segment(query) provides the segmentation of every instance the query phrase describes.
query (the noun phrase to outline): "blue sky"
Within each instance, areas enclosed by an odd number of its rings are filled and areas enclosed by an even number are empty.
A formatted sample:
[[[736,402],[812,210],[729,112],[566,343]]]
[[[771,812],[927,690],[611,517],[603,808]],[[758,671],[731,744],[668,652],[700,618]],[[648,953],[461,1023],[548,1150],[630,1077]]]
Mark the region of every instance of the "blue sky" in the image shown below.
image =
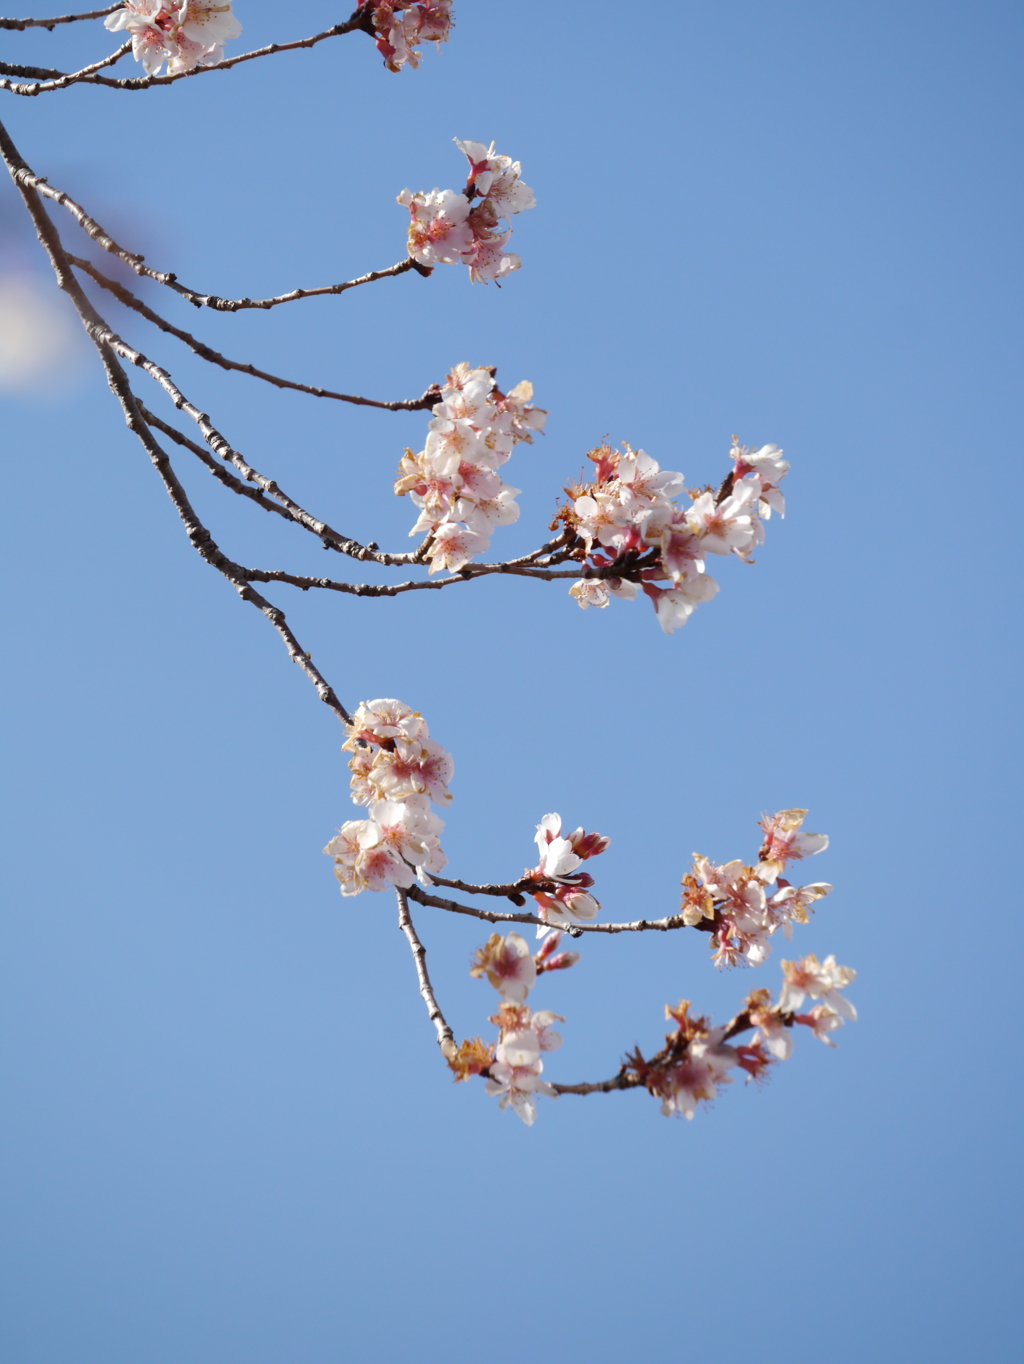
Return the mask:
[[[452,41],[413,72],[388,75],[362,36],[139,94],[88,89],[3,103],[3,119],[27,160],[155,264],[229,297],[336,281],[401,259],[405,221],[397,191],[461,183],[453,136],[490,141],[520,160],[539,205],[515,223],[522,268],[499,292],[450,267],[264,313],[213,316],[144,289],[146,300],[230,355],[308,381],[388,398],[413,396],[463,358],[533,382],[549,431],[508,466],[524,515],[495,542],[511,555],[538,544],[560,487],[607,432],[703,485],[724,475],[730,434],[786,447],[788,511],[750,567],[722,562],[720,595],[668,639],[645,601],[581,613],[559,585],[492,581],[381,603],[273,594],[345,702],[394,694],[422,711],[457,763],[444,843],[454,876],[512,878],[532,859],[534,825],[550,809],[613,838],[597,869],[606,918],[670,913],[690,854],[753,856],[761,811],[799,805],[833,842],[813,870],[836,888],[794,946],[856,967],[859,1021],[832,1052],[805,1037],[762,1091],[736,1084],[690,1124],[665,1120],[642,1092],[548,1102],[531,1130],[443,1069],[388,896],[341,901],[321,847],[352,808],[338,729],[267,627],[194,553],[82,342],[35,387],[2,393],[7,806],[1,1052],[4,1356],[14,1364],[323,1364],[338,1359],[613,1361],[693,1352],[715,1364],[823,1353],[835,1363],[1016,1359],[1020,1199],[1015,857],[1019,844],[1021,578],[1012,498],[1021,370],[1021,10],[1007,3],[685,3],[628,17],[613,3],[461,4]],[[422,444],[424,414],[362,413],[217,372],[112,305],[112,323],[168,369],[246,455],[349,534],[400,548],[413,518],[389,487],[404,446]],[[602,1079],[632,1045],[658,1047],[664,1004],[684,996],[720,1019],[779,968],[717,975],[697,934],[585,941],[579,966],[539,984],[535,1004],[567,1016],[552,1079]],[[223,547],[242,561],[324,573],[324,551],[225,494],[202,470],[179,467]],[[417,917],[444,1008],[460,1036],[485,1030],[494,995],[465,969],[484,932],[421,909]],[[246,45],[305,34],[338,19],[335,6],[237,2]],[[98,25],[73,33],[5,35],[4,60],[57,64],[97,56],[113,41]],[[0,272],[48,283],[11,189],[0,187]]]

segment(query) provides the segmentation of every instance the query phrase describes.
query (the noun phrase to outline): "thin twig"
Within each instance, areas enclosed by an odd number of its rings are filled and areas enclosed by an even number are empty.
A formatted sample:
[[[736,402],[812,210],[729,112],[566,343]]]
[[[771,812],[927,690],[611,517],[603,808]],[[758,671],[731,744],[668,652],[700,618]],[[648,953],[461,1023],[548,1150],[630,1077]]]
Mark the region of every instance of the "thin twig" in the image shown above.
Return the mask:
[[[257,300],[248,299],[232,300],[191,289],[179,283],[175,273],[155,270],[145,264],[145,257],[123,247],[79,204],[66,193],[51,186],[46,177],[37,175],[23,161],[19,169],[22,183],[36,189],[39,193],[63,206],[87,234],[103,249],[118,258],[141,277],[148,278],[169,288],[198,308],[207,307],[217,311],[233,312],[250,309],[268,309],[278,304],[316,296],[339,294],[352,288],[413,270],[425,277],[432,273],[432,268],[423,266],[410,257],[382,270],[372,271],[355,279],[333,285],[294,290],[272,298]]]
[[[132,45],[130,39],[112,54],[73,73],[59,74],[56,78],[50,79],[28,86],[15,85],[6,80],[0,81],[0,88],[5,88],[18,94],[32,95],[45,91],[64,89],[73,84],[87,81],[95,72],[114,64],[131,51]]]
[[[419,985],[419,991],[427,1007],[428,1015],[436,1030],[440,1049],[446,1061],[453,1059],[458,1050],[452,1030],[445,1019],[436,999],[426,966],[426,951],[416,932],[409,912],[407,894],[400,888],[396,888],[399,914],[399,926],[409,943],[414,959]]]
[[[125,90],[138,90],[167,84],[216,71],[228,70],[241,63],[282,52],[310,48],[327,39],[364,28],[366,17],[366,11],[357,11],[350,19],[306,39],[280,44],[276,43],[209,65],[199,65],[189,70],[171,75],[128,78],[111,78],[90,74],[96,68],[86,68],[80,72],[61,77],[59,81],[48,81],[32,86],[19,86],[6,81],[0,81],[0,87],[22,95],[33,95],[63,88],[71,82],[94,84]]]
[[[643,1082],[639,1074],[630,1067],[628,1063],[624,1063],[617,1076],[603,1082],[568,1085],[554,1083],[553,1087],[558,1094],[568,1094],[585,1095],[593,1093],[601,1093],[641,1087]],[[725,1041],[755,1026],[751,1020],[748,1010],[742,1010],[726,1026],[721,1040]],[[794,1016],[791,1012],[779,1015],[780,1022],[787,1027],[793,1027]],[[669,1048],[665,1048],[648,1062],[648,1066],[652,1066],[662,1057],[666,1055]]]
[[[139,409],[147,424],[159,430],[180,446],[187,449],[203,462],[218,481],[239,495],[247,497],[265,510],[278,514],[290,523],[295,519],[286,508],[270,498],[259,488],[249,487],[226,468],[203,446],[191,440],[178,430],[151,412],[140,400]]]
[[[57,230],[34,189],[19,181],[17,169],[21,159],[5,128],[0,123],[0,150],[18,187],[55,273],[59,288],[70,297],[88,335],[99,351],[110,386],[123,410],[128,427],[139,437],[185,526],[188,538],[202,558],[227,578],[242,599],[248,601],[264,614],[280,635],[291,657],[312,683],[321,699],[343,724],[351,723],[351,717],[287,624],[284,613],[256,591],[244,577],[241,567],[225,556],[192,507],[168,457],[156,441],[142,414],[127,376],[109,339],[113,334],[85,294],[64,251]]]
[[[520,923],[537,925],[545,928],[562,927],[530,913],[496,912],[462,904],[456,901],[430,895],[417,886],[413,886],[406,892],[410,897],[425,905],[441,908],[449,912],[466,915],[492,923]],[[669,931],[688,927],[680,913],[657,920],[641,919],[626,923],[586,924],[574,924],[562,929],[574,937],[578,937],[585,933],[618,934],[626,932]]]
[[[50,30],[59,25],[105,17],[123,8],[123,1],[106,8],[78,14],[73,14],[50,18],[34,18],[22,19],[0,18],[0,29],[15,30],[23,30],[34,27],[42,27]]]
[[[559,1095],[565,1094],[586,1095],[594,1093],[604,1093],[641,1087],[642,1083],[639,1076],[624,1067],[617,1076],[603,1082],[574,1084],[570,1085],[555,1083],[552,1086]]]
[[[252,365],[231,360],[172,323],[147,305],[123,285],[107,276],[89,261],[69,253],[68,259],[127,307],[144,317],[165,332],[184,342],[194,353],[226,370],[234,370],[263,380],[279,388],[294,390],[314,396],[339,400],[347,403],[395,411],[429,410],[440,401],[440,390],[434,385],[416,400],[383,401],[337,392],[284,379],[258,369]]]
[[[51,69],[4,62],[0,62],[0,75],[42,79],[58,77],[64,73]]]
[[[431,884],[453,889],[461,892],[506,898],[518,898],[522,904],[522,893],[531,887],[538,888],[538,882],[533,878],[525,876],[514,883],[477,885],[457,880],[450,880],[429,872],[429,880]]]

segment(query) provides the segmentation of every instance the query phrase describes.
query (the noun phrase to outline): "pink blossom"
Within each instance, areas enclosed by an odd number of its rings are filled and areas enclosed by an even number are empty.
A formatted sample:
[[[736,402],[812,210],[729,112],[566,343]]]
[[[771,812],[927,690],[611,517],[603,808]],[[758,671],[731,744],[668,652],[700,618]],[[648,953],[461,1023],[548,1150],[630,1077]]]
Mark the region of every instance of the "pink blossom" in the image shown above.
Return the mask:
[[[454,139],[471,164],[465,191],[458,193],[451,190],[413,193],[406,188],[398,197],[398,202],[409,209],[411,220],[408,237],[408,253],[423,265],[463,263],[469,268],[471,283],[499,281],[520,267],[519,256],[506,250],[512,231],[507,219],[535,205],[533,193],[520,179],[521,165],[509,157],[494,153],[494,145]]]
[[[390,71],[397,72],[407,65],[415,69],[419,63],[418,47],[421,42],[432,41],[438,44],[447,40],[452,26],[451,0],[364,0],[358,8],[370,10],[378,48],[385,60],[385,64]]]
[[[812,1008],[809,1013],[795,1015],[794,1021],[810,1027],[815,1037],[830,1047],[835,1047],[836,1043],[831,1040],[829,1034],[844,1025],[844,1018],[825,1003],[820,1003]]]
[[[718,583],[708,575],[697,573],[693,577],[684,579],[676,586],[670,589],[660,589],[650,584],[644,583],[644,592],[653,600],[659,624],[666,634],[670,634],[686,623],[696,606],[711,599],[719,591]]]
[[[716,1096],[718,1087],[732,1082],[727,1071],[738,1063],[736,1049],[720,1043],[721,1029],[716,1029],[714,1033],[691,1041],[682,1060],[669,1071],[661,1082],[659,1090],[662,1097],[661,1111],[666,1117],[675,1114],[693,1120],[698,1103],[711,1103]]]
[[[491,935],[487,943],[475,953],[470,973],[476,979],[485,973],[489,982],[503,998],[517,1004],[522,1004],[536,980],[537,965],[524,939],[518,933],[510,932],[504,939],[497,933]]]
[[[504,483],[496,469],[507,460],[517,442],[532,441],[533,433],[543,429],[546,413],[531,404],[532,386],[524,380],[506,396],[497,389],[493,371],[461,364],[453,369],[433,411],[423,452],[405,451],[394,487],[397,495],[409,495],[421,512],[409,535],[428,535],[434,539],[430,549],[431,573],[445,567],[455,573],[488,547],[490,532],[519,518],[518,489]]]

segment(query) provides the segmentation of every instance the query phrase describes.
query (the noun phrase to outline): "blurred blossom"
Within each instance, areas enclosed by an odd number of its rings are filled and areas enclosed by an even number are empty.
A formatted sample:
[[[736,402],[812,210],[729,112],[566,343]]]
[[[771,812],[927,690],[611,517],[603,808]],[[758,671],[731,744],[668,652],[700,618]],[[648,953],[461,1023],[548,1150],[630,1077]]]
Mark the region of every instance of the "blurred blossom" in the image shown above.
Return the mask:
[[[64,389],[77,372],[80,357],[78,329],[69,307],[41,282],[25,274],[0,274],[0,391],[46,390],[50,391]]]

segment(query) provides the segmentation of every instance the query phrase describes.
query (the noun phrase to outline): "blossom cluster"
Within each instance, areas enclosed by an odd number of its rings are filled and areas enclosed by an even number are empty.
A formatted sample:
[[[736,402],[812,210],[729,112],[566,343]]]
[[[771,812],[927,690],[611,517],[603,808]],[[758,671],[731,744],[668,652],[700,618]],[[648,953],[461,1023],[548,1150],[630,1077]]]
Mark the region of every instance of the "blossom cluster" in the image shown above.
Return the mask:
[[[806,923],[815,902],[829,893],[833,887],[824,882],[795,887],[781,876],[788,863],[824,851],[829,841],[826,835],[808,833],[800,829],[807,810],[790,809],[763,818],[759,823],[765,835],[756,867],[736,860],[720,865],[694,853],[693,870],[684,876],[681,915],[687,925],[709,930],[717,966],[761,965],[771,953],[769,938],[779,929],[791,939],[793,923]]]
[[[745,1001],[744,1012],[729,1026],[711,1027],[708,1018],[689,1016],[689,1000],[666,1008],[666,1016],[674,1021],[677,1029],[666,1037],[666,1047],[656,1056],[646,1061],[637,1048],[627,1060],[627,1065],[649,1092],[661,1099],[661,1112],[667,1116],[674,1114],[692,1119],[700,1102],[711,1104],[721,1086],[733,1082],[729,1070],[742,1069],[750,1080],[762,1081],[771,1063],[791,1056],[793,1024],[803,1024],[828,1045],[834,1045],[827,1034],[857,1016],[855,1008],[840,992],[855,979],[855,970],[837,965],[832,955],[822,963],[812,954],[797,962],[783,962],[784,984],[778,1002],[772,1006],[770,990],[762,989],[752,992]],[[728,1038],[750,1027],[755,1029],[750,1042],[734,1045]],[[796,1012],[808,997],[820,1001],[804,1014]]]
[[[664,470],[647,454],[624,445],[621,453],[604,444],[587,455],[596,467],[594,480],[565,489],[570,501],[560,509],[553,527],[560,521],[579,538],[574,554],[593,571],[574,583],[569,591],[582,608],[607,606],[611,596],[633,599],[641,588],[652,602],[662,629],[668,634],[686,623],[696,606],[711,599],[718,591],[718,583],[704,571],[707,555],[735,555],[749,562],[753,549],[765,539],[761,518],[768,519],[773,509],[784,515],[784,500],[778,485],[790,466],[776,445],[765,445],[755,452],[738,444],[735,437],[730,454],[734,467],[719,490],[686,490],[682,473]],[[689,501],[674,500],[684,493]]]
[[[369,819],[347,821],[323,851],[334,859],[334,870],[343,895],[355,895],[366,889],[380,891],[390,887],[409,888],[417,875],[441,872],[447,860],[438,842],[444,823],[430,808],[431,802],[446,807],[452,800],[448,787],[454,768],[452,756],[431,738],[423,717],[395,699],[379,699],[362,703],[347,728],[347,738],[342,750],[350,752],[352,800],[368,809]]]
[[[533,433],[543,429],[547,413],[531,405],[532,386],[525,380],[505,395],[497,388],[493,370],[458,364],[447,377],[439,403],[434,406],[424,450],[416,454],[408,449],[400,464],[394,490],[397,495],[409,494],[421,513],[410,534],[429,536],[427,555],[431,574],[443,568],[455,574],[475,555],[486,551],[493,528],[514,522],[520,513],[515,498],[520,490],[505,484],[497,471],[520,441],[532,442]]]
[[[476,979],[484,975],[503,998],[497,1013],[489,1018],[499,1029],[499,1041],[488,1048],[480,1039],[463,1043],[449,1063],[458,1081],[486,1071],[488,1095],[498,1097],[501,1110],[510,1107],[529,1126],[536,1120],[535,1094],[558,1096],[553,1086],[540,1078],[544,1067],[540,1053],[554,1051],[563,1041],[552,1025],[565,1019],[550,1011],[532,1011],[524,1001],[541,972],[568,968],[579,960],[577,952],[557,952],[562,933],[551,930],[534,957],[522,937],[512,931],[504,939],[496,932],[474,955],[470,972]]]
[[[432,41],[438,44],[447,40],[453,23],[451,11],[452,0],[362,0],[358,8],[368,11],[377,46],[389,71],[398,72],[406,64],[415,69],[419,64],[419,43]]]
[[[588,892],[595,882],[589,873],[577,870],[583,862],[606,851],[611,839],[595,833],[585,833],[581,827],[563,836],[560,814],[552,813],[544,816],[534,836],[541,856],[536,868],[527,871],[524,877],[543,884],[541,888],[529,892],[538,904],[538,916],[548,925],[570,928],[594,919],[601,908],[600,902]],[[547,929],[540,927],[537,936],[543,935]]]
[[[505,251],[512,233],[507,219],[535,205],[534,193],[521,181],[521,164],[494,152],[494,144],[455,140],[457,145],[471,164],[465,188],[460,192],[436,189],[414,193],[406,188],[396,199],[410,214],[407,249],[410,256],[424,266],[462,263],[469,267],[471,282],[499,281],[521,265],[518,255]]]
[[[105,18],[105,27],[112,32],[126,30],[131,35],[133,55],[137,62],[141,62],[148,76],[156,75],[166,62],[168,75],[181,75],[200,65],[212,65],[223,59],[223,42],[237,38],[242,30],[230,3],[217,3],[213,0],[183,0],[181,4],[168,3],[164,0],[126,0],[123,7]]]

